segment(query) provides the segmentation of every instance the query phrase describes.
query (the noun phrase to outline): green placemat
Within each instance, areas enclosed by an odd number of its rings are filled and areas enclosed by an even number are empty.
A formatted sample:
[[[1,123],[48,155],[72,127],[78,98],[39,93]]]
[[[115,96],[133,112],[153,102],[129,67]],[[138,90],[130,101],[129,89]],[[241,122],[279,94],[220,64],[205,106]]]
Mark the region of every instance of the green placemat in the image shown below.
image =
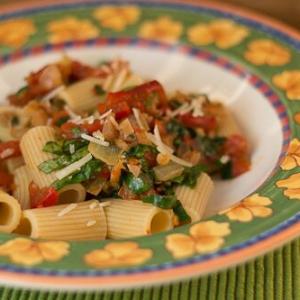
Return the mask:
[[[64,292],[55,292],[33,291],[23,289],[5,288],[0,288],[0,300],[109,300],[155,300],[159,299],[166,300],[187,300],[202,299],[215,300],[248,300],[261,299],[270,300],[274,299],[279,300],[296,300],[300,299],[300,238],[282,248],[259,258],[253,261],[231,269],[204,277],[198,278],[183,282],[158,287],[112,292],[90,292],[86,293]]]

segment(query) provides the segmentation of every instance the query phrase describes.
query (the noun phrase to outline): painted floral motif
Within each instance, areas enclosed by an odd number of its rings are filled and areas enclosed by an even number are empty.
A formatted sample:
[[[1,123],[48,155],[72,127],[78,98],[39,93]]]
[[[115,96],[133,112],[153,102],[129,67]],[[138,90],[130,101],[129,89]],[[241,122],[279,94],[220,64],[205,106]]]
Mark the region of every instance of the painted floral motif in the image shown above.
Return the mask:
[[[291,58],[291,55],[289,50],[278,43],[268,39],[260,39],[252,42],[248,45],[248,49],[245,54],[245,58],[252,63],[256,65],[260,65],[279,66],[283,65],[289,62]]]
[[[290,142],[286,157],[284,159],[281,164],[281,168],[284,170],[290,170],[298,166],[300,166],[300,141],[297,139],[295,138]]]
[[[207,253],[215,251],[219,249],[223,245],[224,241],[224,237],[230,234],[229,223],[220,223],[213,221],[205,221],[192,226],[189,231],[189,235],[177,233],[168,235],[166,239],[166,247],[172,254],[176,258],[180,258],[190,256],[196,253]]]
[[[69,253],[69,244],[65,242],[55,241],[39,242],[33,241],[29,239],[23,238],[17,238],[0,245],[0,256],[8,256],[12,262],[23,265],[30,266],[39,264],[43,262],[55,262],[61,259]]]
[[[294,70],[290,71],[285,71],[280,74],[275,75],[273,78],[273,83],[278,87],[286,92],[286,96],[291,100],[300,100],[300,70]]]
[[[98,249],[91,252],[85,255],[84,259],[87,264],[93,267],[112,267],[119,266],[138,265],[143,263],[152,257],[152,249],[141,249],[137,243],[133,242],[120,242],[118,243],[110,243],[106,245],[103,249]]]
[[[180,36],[183,30],[182,24],[180,22],[172,20],[170,17],[164,16],[152,21],[147,21],[142,24],[138,34],[141,38],[158,40],[164,42],[170,42],[168,43],[176,42]]]
[[[31,20],[23,19],[14,19],[16,20],[11,20],[0,22],[0,45],[3,45],[11,47],[19,47],[26,43],[29,37],[35,33],[36,29],[32,21]]]
[[[272,209],[266,206],[272,205],[272,202],[269,198],[261,196],[254,194],[246,198],[242,201],[230,208],[220,213],[226,215],[230,220],[242,222],[248,222],[252,221],[255,217],[264,218],[270,216],[272,213]]]
[[[283,193],[287,198],[291,199],[295,199],[300,200],[300,173],[295,173],[297,174],[294,174],[285,179],[277,181],[276,185],[280,188],[286,188]]]
[[[120,6],[112,6],[108,5],[106,6],[102,6],[95,10],[93,15],[100,23],[103,27],[112,29],[116,31],[121,31],[125,29],[129,25],[133,24],[137,22],[140,16],[140,11],[138,7],[130,5]]]
[[[98,28],[91,23],[90,21],[86,20],[79,19],[72,17],[65,17],[65,18],[49,22],[47,26],[47,31],[50,33],[49,40],[52,43],[57,43],[69,41],[74,40],[79,40],[96,38],[98,36],[99,32]]]
[[[187,33],[189,41],[196,45],[203,46],[213,44],[222,49],[227,49],[231,47],[235,46],[242,42],[247,36],[249,32],[246,28],[237,24],[230,20],[216,20],[206,24],[202,23],[199,23],[189,28]]]

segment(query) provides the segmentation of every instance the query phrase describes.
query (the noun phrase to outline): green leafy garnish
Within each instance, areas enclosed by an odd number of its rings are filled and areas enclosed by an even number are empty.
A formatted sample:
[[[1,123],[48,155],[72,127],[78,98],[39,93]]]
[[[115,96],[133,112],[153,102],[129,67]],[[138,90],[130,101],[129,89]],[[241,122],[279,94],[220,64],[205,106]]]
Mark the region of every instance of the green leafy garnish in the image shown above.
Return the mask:
[[[56,190],[60,190],[61,189],[65,186],[70,184],[79,183],[89,180],[93,175],[101,171],[102,164],[99,160],[93,159],[92,159],[83,166],[81,167],[80,171],[78,171],[60,180],[56,180],[52,185]]]
[[[183,174],[173,179],[172,180],[173,183],[177,183],[179,185],[185,185],[192,188],[195,187],[197,180],[200,174],[205,171],[205,167],[202,165],[197,165],[189,168],[185,168],[184,172],[183,170]]]
[[[63,154],[63,141],[48,141],[43,148],[43,151],[46,152],[59,155],[62,154]]]
[[[56,170],[58,170],[71,164],[75,162],[83,157],[89,153],[87,147],[83,147],[71,155],[66,155],[64,154],[56,158],[48,160],[42,163],[38,166],[40,170],[47,174],[48,174]]]
[[[107,92],[99,85],[97,83],[94,87],[94,90],[97,95],[102,96]]]
[[[70,150],[72,147],[74,150],[74,152],[83,147],[88,145],[88,141],[84,140],[79,140],[75,139],[73,140],[65,140],[51,141],[47,142],[43,148],[43,151],[46,152],[58,155],[60,155],[67,154],[65,155],[73,154]]]
[[[177,216],[180,222],[182,223],[186,223],[191,222],[191,217],[187,214],[180,201],[175,198],[177,197],[170,195],[166,196],[156,195],[151,195],[143,197],[142,201],[146,203],[150,203],[160,208],[165,209],[173,209],[173,211]]]
[[[219,156],[219,154],[226,140],[226,138],[222,137],[217,137],[211,138],[206,136],[202,136],[198,135],[196,141],[197,139],[197,145],[199,149],[205,156],[214,158],[215,157]]]
[[[55,126],[60,127],[70,119],[70,116],[64,116],[62,117],[55,122]]]
[[[146,152],[150,152],[156,154],[158,153],[156,149],[156,147],[149,145],[141,144],[139,144],[135,146],[130,148],[125,154],[128,157],[132,157],[138,158],[140,159],[145,157]]]
[[[151,178],[147,175],[143,173],[136,177],[131,173],[127,173],[125,177],[124,181],[127,186],[133,193],[137,194],[141,194],[150,190],[153,186],[153,182]]]

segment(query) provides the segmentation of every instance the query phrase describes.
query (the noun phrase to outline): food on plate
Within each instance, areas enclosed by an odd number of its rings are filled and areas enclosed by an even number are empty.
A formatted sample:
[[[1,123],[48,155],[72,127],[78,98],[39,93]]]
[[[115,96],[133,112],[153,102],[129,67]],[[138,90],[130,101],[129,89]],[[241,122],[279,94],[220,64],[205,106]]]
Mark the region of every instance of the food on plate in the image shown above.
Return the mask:
[[[229,109],[219,102],[213,101],[205,94],[177,92],[167,93],[163,85],[155,80],[145,80],[132,71],[127,61],[116,59],[104,62],[94,67],[64,56],[60,61],[47,65],[26,77],[26,85],[8,97],[9,105],[0,107],[0,188],[0,232],[12,232],[30,236],[34,238],[76,240],[117,239],[152,234],[201,219],[213,188],[212,176],[229,179],[239,176],[250,169],[250,158],[247,140]]]

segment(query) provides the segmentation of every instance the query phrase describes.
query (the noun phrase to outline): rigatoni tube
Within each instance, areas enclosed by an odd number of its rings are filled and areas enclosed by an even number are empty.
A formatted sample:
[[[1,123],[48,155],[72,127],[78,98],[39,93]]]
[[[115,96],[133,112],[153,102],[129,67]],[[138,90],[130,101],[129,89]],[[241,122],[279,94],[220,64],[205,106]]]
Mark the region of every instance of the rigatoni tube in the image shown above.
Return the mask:
[[[41,188],[46,186],[50,186],[56,179],[55,173],[46,174],[40,170],[39,170],[38,166],[43,162],[50,159],[54,159],[54,155],[43,151],[43,148],[48,141],[55,141],[55,131],[52,127],[48,126],[38,126],[27,131],[23,136],[20,143],[20,147],[26,164],[30,170],[32,174],[33,181]]]
[[[19,223],[21,218],[21,209],[20,205],[16,199],[8,194],[0,190],[0,232],[10,233],[11,232],[15,230]]]
[[[149,204],[136,200],[124,200],[112,199],[108,206],[104,206],[105,213],[107,218],[108,232],[107,237],[113,239],[134,237],[136,236],[149,235],[171,229],[173,227],[172,220],[172,214],[170,210],[164,210]]]
[[[85,200],[86,194],[86,190],[84,186],[80,184],[71,184],[69,185],[68,185],[59,190],[59,195],[58,204],[64,204],[81,202]]]
[[[212,193],[213,189],[213,182],[209,176],[205,173],[203,173],[198,177],[195,188],[191,188],[187,186],[180,186],[176,188],[175,193],[177,198],[181,203],[187,212],[190,216],[193,222],[200,220],[203,215],[207,205],[209,199]]]
[[[107,223],[103,208],[98,204],[100,203],[96,200],[85,201],[85,202],[54,206],[45,208],[41,208],[26,210],[23,213],[23,217],[16,233],[28,235],[32,238],[39,238],[57,240],[101,240],[106,238],[107,232]]]
[[[14,197],[18,200],[20,204],[22,209],[28,209],[31,207],[30,202],[29,185],[33,179],[32,178],[31,172],[29,170],[28,166],[21,166],[14,171],[14,178],[15,188],[13,194]]]

